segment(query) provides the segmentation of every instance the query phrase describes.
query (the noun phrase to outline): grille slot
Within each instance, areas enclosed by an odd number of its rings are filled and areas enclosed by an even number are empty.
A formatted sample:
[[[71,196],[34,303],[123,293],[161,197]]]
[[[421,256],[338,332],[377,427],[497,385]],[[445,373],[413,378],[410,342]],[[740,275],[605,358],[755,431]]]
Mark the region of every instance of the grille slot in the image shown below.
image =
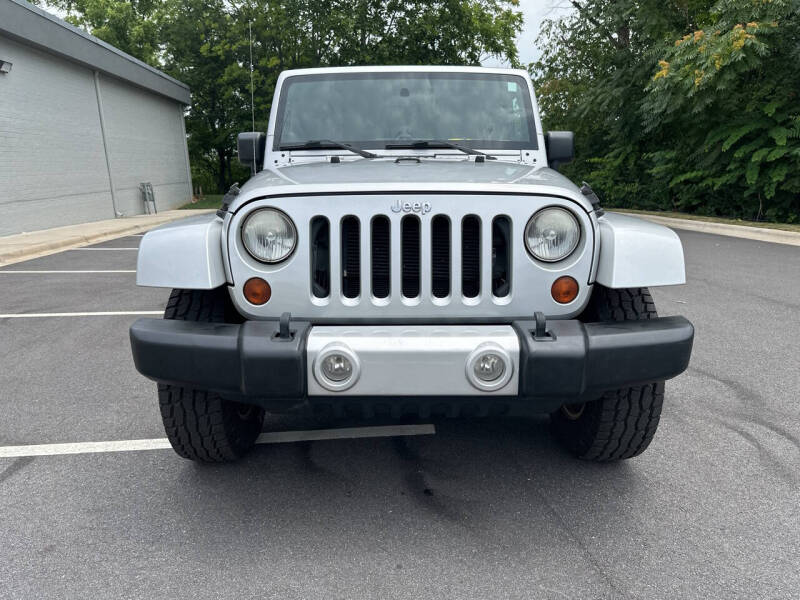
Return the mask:
[[[360,222],[356,216],[345,216],[341,222],[341,236],[342,294],[347,298],[357,298],[360,294]]]
[[[381,215],[373,218],[371,225],[371,276],[372,294],[377,298],[383,299],[388,297],[390,293],[390,244],[391,238],[389,217]]]
[[[480,293],[480,268],[481,264],[480,257],[481,238],[480,231],[481,225],[480,218],[475,215],[467,215],[462,221],[462,294],[468,298],[476,298]]]
[[[443,215],[437,215],[431,221],[431,249],[432,295],[437,298],[445,298],[450,295],[451,256],[450,219]]]
[[[313,295],[318,298],[327,298],[330,294],[330,239],[329,222],[327,218],[320,216],[312,218],[310,225],[311,255],[311,283]]]
[[[511,286],[511,222],[508,216],[498,216],[493,220],[492,227],[492,292],[495,297],[505,297],[510,294]]]
[[[407,298],[417,298],[420,294],[420,257],[421,249],[420,244],[421,240],[420,221],[418,217],[409,215],[404,217],[401,222],[401,250],[402,260],[401,264],[402,286],[402,295]]]

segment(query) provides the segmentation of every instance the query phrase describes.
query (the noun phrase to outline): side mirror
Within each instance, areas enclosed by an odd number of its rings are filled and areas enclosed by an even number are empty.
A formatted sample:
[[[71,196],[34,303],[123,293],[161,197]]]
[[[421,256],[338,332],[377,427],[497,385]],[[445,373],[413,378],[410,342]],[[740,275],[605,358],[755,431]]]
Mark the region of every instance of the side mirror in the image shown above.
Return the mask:
[[[239,161],[245,165],[252,167],[256,172],[260,170],[263,164],[265,153],[266,135],[261,132],[243,132],[238,134],[237,143],[238,157]]]
[[[545,143],[548,162],[551,168],[556,169],[563,164],[571,162],[574,158],[574,133],[570,131],[552,131],[545,134]]]

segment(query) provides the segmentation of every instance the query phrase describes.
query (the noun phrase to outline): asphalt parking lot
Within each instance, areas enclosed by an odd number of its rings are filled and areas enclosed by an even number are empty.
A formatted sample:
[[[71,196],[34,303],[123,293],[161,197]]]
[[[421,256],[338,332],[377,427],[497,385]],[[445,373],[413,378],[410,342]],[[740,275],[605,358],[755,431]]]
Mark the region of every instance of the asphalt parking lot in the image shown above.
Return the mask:
[[[599,465],[572,460],[549,438],[546,419],[437,422],[435,435],[337,440],[261,445],[241,463],[221,466],[195,465],[167,450],[0,458],[0,598],[566,598],[797,598],[800,581],[800,248],[682,231],[689,281],[686,286],[653,290],[660,314],[685,314],[696,326],[695,350],[689,371],[669,383],[661,425],[651,448],[639,458],[621,464]],[[0,446],[163,438],[153,384],[137,374],[132,364],[127,334],[136,314],[67,315],[63,313],[162,311],[169,292],[135,287],[136,247],[142,237],[133,236],[4,267],[0,278]],[[265,429],[286,430],[341,426],[345,424],[271,419]],[[21,312],[63,316],[8,318]]]

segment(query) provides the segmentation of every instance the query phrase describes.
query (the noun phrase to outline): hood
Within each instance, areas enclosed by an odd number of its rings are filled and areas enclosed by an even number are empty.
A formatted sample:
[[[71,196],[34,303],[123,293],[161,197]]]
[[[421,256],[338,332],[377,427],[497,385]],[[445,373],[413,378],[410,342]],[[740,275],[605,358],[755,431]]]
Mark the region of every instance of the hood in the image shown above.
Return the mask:
[[[338,163],[317,162],[267,169],[255,175],[242,186],[241,192],[228,209],[233,212],[245,202],[255,197],[274,195],[349,192],[366,192],[385,193],[394,191],[445,192],[467,192],[538,193],[567,197],[578,202],[588,211],[592,210],[591,205],[569,179],[552,169],[499,160],[477,163],[473,160],[456,160],[420,158],[418,162],[406,159],[398,162],[393,157],[369,160],[351,160]]]

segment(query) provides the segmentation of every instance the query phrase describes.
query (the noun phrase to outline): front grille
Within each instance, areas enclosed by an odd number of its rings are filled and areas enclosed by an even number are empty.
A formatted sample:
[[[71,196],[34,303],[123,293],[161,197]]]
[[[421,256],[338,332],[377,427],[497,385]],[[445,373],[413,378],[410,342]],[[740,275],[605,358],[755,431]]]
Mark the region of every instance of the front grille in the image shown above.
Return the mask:
[[[511,223],[507,216],[498,216],[487,222],[477,215],[468,215],[454,222],[445,214],[420,217],[416,215],[379,215],[372,216],[368,221],[353,215],[344,216],[339,223],[331,222],[321,215],[311,218],[312,294],[318,298],[340,297],[350,300],[367,298],[379,306],[402,300],[411,307],[431,297],[441,306],[461,297],[470,300],[469,304],[479,304],[489,293],[496,298],[508,297],[511,287]],[[328,285],[330,280],[339,281],[342,286],[338,290]],[[331,252],[330,239],[340,252]],[[336,230],[339,236],[329,235]]]

